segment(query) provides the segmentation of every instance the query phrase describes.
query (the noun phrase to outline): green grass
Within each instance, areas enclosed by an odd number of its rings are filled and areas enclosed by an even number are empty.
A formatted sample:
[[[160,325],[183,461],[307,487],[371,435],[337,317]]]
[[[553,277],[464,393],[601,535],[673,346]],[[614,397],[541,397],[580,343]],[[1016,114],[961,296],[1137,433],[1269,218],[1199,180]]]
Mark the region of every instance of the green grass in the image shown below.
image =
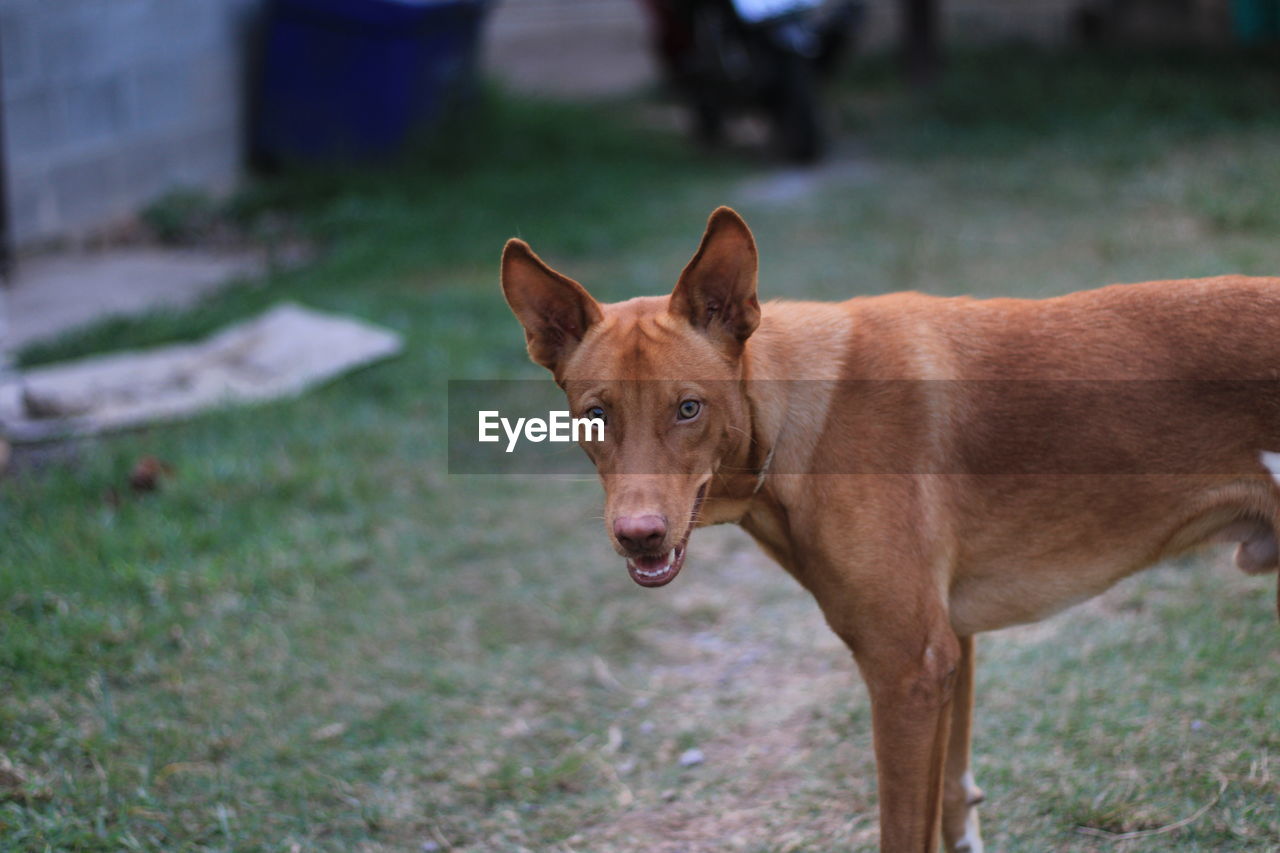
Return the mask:
[[[833,95],[846,140],[810,194],[776,194],[778,176],[742,154],[712,159],[642,121],[648,107],[636,100],[583,108],[492,96],[474,125],[400,163],[364,173],[291,174],[243,193],[232,212],[247,222],[282,209],[324,249],[315,264],[221,293],[192,311],[104,324],[21,354],[26,364],[198,336],[284,298],[365,317],[405,333],[406,353],[291,402],[218,413],[189,423],[76,443],[0,482],[0,761],[26,781],[0,785],[0,849],[472,850],[875,849],[874,782],[867,701],[849,660],[804,594],[733,529],[699,532],[680,583],[655,594],[634,588],[603,537],[594,482],[450,478],[443,461],[445,380],[537,376],[496,286],[501,242],[517,234],[605,299],[669,289],[716,203],[735,204],[757,230],[765,296],[839,297],[904,288],[950,293],[1045,295],[1116,280],[1280,270],[1280,71],[1264,57],[958,56],[937,92],[914,97],[875,63],[856,70]],[[984,638],[975,769],[989,796],[984,828],[994,850],[1280,850],[1280,643],[1272,578],[1247,578],[1209,559],[1156,570],[1045,624]],[[131,464],[150,453],[176,468],[160,493],[136,496],[124,485]],[[1202,818],[1176,833],[1119,845],[1078,834],[1079,824],[1120,833],[1168,825],[1213,802]],[[694,746],[706,762],[683,768],[676,759]]]

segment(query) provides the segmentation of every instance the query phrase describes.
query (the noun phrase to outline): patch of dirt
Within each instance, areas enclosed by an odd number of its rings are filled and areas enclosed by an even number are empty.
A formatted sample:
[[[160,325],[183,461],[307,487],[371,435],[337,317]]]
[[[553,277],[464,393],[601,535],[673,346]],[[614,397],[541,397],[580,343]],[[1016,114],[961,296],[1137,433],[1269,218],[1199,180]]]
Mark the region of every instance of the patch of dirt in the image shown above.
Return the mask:
[[[686,772],[683,786],[651,795],[643,793],[618,816],[578,833],[565,843],[567,850],[679,852],[755,849],[766,838],[770,850],[797,849],[815,837],[873,843],[878,831],[869,808],[870,778],[850,780],[850,787],[828,790],[815,766],[830,762],[829,717],[844,718],[867,701],[849,653],[825,625],[814,602],[736,530],[702,532],[692,555],[688,583],[674,605],[691,620],[715,613],[715,629],[646,637],[658,662],[647,671],[651,686],[661,695],[663,718],[713,720],[718,728],[710,739],[697,744],[704,760]],[[865,808],[850,810],[855,801]]]

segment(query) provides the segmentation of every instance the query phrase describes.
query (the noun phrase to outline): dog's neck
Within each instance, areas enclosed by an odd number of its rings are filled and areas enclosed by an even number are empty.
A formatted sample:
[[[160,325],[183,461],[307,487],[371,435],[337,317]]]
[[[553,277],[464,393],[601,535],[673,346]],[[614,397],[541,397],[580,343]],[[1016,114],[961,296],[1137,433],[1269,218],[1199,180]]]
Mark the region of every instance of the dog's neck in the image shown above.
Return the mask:
[[[765,304],[760,328],[746,341],[742,357],[741,387],[750,416],[749,438],[740,445],[732,458],[723,459],[710,494],[719,509],[707,515],[710,523],[739,522],[755,502],[778,498],[779,473],[804,471],[812,448],[803,442],[802,437],[819,433],[844,356],[850,321],[845,308],[827,303],[790,303],[786,312],[777,311],[777,304]],[[804,333],[815,324],[836,330],[834,335],[817,336]],[[796,340],[809,340],[810,344],[797,347]]]

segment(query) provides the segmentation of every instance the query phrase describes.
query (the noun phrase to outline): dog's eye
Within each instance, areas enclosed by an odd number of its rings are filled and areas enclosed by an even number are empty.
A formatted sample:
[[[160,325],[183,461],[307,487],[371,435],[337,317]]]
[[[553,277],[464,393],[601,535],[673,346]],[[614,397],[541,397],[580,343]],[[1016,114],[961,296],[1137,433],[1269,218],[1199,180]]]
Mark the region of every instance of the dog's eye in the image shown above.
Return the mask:
[[[681,402],[678,408],[679,420],[690,420],[697,416],[700,411],[701,403],[696,400],[689,399]]]
[[[589,419],[596,419],[607,422],[605,410],[599,406],[593,406],[586,410],[585,417]]]

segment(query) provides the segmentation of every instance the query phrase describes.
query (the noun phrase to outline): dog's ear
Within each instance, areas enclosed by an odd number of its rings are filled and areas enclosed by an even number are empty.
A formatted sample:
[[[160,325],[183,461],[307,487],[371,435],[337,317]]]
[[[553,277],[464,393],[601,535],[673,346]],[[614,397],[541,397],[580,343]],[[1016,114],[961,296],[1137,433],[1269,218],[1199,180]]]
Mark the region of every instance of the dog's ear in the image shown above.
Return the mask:
[[[756,291],[758,260],[754,239],[747,225],[734,210],[721,206],[712,213],[698,250],[683,271],[670,298],[669,310],[672,314],[686,318],[694,327],[700,329],[725,350],[736,355],[758,325],[761,313]]]
[[[583,338],[590,326],[604,318],[599,304],[580,284],[552,270],[522,240],[510,239],[504,248],[501,267],[501,284],[506,300],[525,330],[528,352],[533,361],[558,374],[559,367]]]

